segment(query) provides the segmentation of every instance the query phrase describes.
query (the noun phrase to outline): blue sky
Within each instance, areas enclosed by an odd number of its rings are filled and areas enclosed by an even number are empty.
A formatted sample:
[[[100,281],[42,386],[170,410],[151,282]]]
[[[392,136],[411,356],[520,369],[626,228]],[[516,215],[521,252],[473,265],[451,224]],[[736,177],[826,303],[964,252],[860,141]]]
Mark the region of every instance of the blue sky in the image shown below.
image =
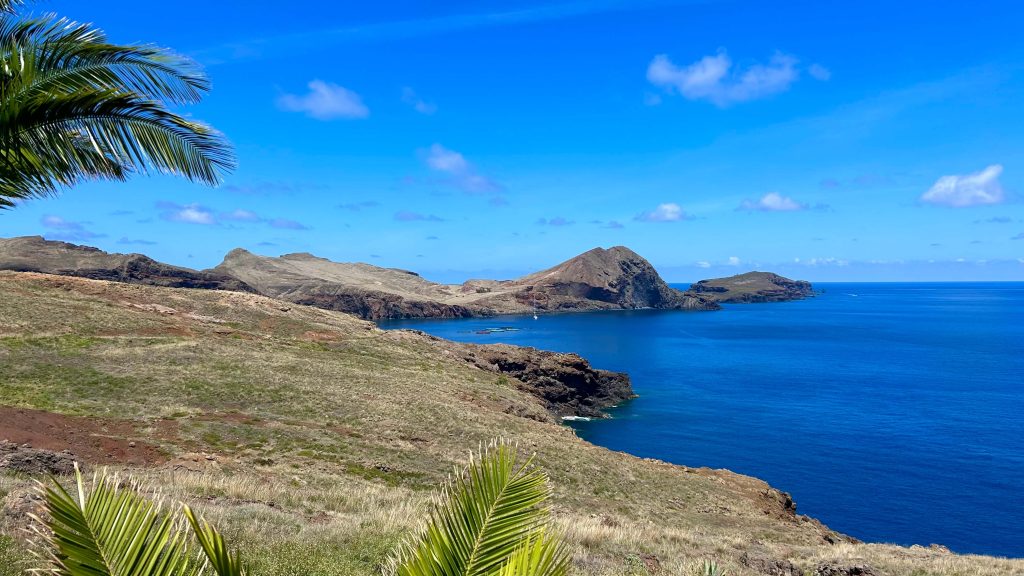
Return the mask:
[[[215,86],[208,99],[186,111],[225,132],[236,146],[241,167],[216,190],[165,177],[137,178],[127,183],[95,183],[0,213],[0,236],[39,234],[120,252],[141,252],[171,263],[198,268],[216,265],[228,250],[240,246],[262,254],[309,252],[332,259],[408,268],[440,281],[512,276],[548,266],[595,246],[627,245],[649,259],[671,281],[686,281],[762,268],[812,280],[1023,280],[1024,271],[1024,44],[1018,38],[1024,7],[1015,2],[847,2],[611,1],[551,3],[293,2],[286,5],[231,1],[158,3],[40,1],[30,7],[96,23],[118,42],[155,42],[191,56],[204,65]]]

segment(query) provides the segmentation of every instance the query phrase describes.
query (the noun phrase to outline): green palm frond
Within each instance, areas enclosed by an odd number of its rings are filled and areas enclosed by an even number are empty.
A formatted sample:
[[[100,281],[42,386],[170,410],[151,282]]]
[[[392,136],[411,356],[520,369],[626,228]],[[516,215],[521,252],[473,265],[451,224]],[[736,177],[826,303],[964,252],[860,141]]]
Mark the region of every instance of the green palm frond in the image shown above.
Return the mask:
[[[221,534],[204,519],[198,518],[188,506],[184,506],[183,510],[201,547],[205,554],[208,562],[218,576],[244,576],[246,572],[237,553],[232,553],[228,548]]]
[[[187,535],[182,522],[163,510],[162,502],[152,502],[138,495],[135,489],[118,487],[118,478],[99,473],[95,476],[91,492],[86,491],[81,473],[76,469],[77,495],[73,497],[57,483],[40,484],[39,488],[48,513],[45,521],[35,519],[45,525],[45,530],[36,530],[45,542],[51,573],[60,576],[198,576],[198,564],[191,559],[187,546]]]
[[[139,495],[137,483],[129,479],[123,482],[120,478],[101,472],[95,473],[91,491],[87,490],[81,473],[76,466],[76,493],[74,497],[55,481],[37,485],[45,505],[45,520],[33,515],[36,524],[35,531],[44,545],[40,554],[48,561],[49,567],[46,571],[56,576],[202,576],[211,569],[220,576],[245,576],[238,556],[229,553],[221,535],[204,520],[198,519],[190,509],[183,507],[184,515],[165,509],[165,502],[159,498],[154,502]],[[193,533],[206,559],[190,550]]]
[[[568,565],[568,556],[562,552],[559,537],[550,535],[545,529],[539,529],[510,556],[502,567],[499,576],[527,576],[550,575],[562,575],[567,573]]]
[[[110,43],[100,29],[53,16],[21,19],[8,13],[13,4],[8,0],[0,5],[0,208],[10,207],[15,200],[48,195],[85,180],[104,179],[123,180],[133,173],[164,173],[211,185],[219,183],[223,174],[236,167],[230,146],[221,133],[169,110],[169,106],[196,103],[210,88],[209,81],[193,61],[148,44],[123,46]]]
[[[550,495],[547,476],[528,462],[517,468],[515,448],[505,443],[495,443],[472,459],[467,469],[453,478],[433,506],[428,524],[422,532],[398,551],[391,560],[391,569],[399,576],[493,576],[502,575],[557,576],[567,573],[568,557],[559,537],[550,535],[550,511],[545,505]]]

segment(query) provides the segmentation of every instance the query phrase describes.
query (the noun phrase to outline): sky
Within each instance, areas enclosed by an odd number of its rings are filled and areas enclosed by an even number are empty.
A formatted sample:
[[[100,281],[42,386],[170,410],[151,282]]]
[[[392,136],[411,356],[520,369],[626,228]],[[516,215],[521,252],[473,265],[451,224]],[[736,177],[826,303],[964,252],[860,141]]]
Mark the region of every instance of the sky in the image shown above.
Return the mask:
[[[158,43],[196,60],[212,79],[213,89],[203,102],[180,111],[217,127],[234,143],[240,167],[215,189],[164,176],[134,178],[127,183],[95,182],[0,213],[0,236],[40,235],[117,252],[141,252],[162,261],[194,268],[213,267],[236,246],[267,256],[306,251],[329,259],[411,269],[440,282],[512,277],[550,266],[596,246],[626,245],[651,261],[668,281],[683,282],[759,269],[813,281],[1024,280],[1024,43],[1018,38],[1024,7],[1020,2],[737,1],[439,2],[155,2],[42,0],[28,9],[95,23],[119,43]]]

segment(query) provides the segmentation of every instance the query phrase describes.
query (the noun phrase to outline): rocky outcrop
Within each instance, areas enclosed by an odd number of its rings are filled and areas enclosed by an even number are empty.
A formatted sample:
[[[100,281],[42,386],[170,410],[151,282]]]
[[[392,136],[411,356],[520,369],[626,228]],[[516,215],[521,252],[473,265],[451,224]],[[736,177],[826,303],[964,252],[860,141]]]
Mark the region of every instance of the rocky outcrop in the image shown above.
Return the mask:
[[[298,290],[287,298],[290,302],[353,314],[364,319],[376,321],[391,319],[424,318],[440,318],[445,319],[474,317],[480,314],[466,307],[425,300],[410,299],[402,296],[381,291],[365,290],[338,285],[320,285]]]
[[[747,551],[740,556],[740,563],[748,568],[755,573],[764,576],[803,576],[805,572],[792,562],[786,559],[775,558],[764,552],[759,551],[751,552]]]
[[[247,285],[234,277],[164,264],[140,254],[111,254],[95,248],[56,241],[49,241],[39,236],[0,239],[0,270],[43,273],[138,284],[182,288],[214,289],[240,291],[254,291]]]
[[[22,445],[0,439],[0,470],[25,474],[48,475],[65,475],[74,473],[75,455],[67,450],[59,452],[34,448],[28,445]]]
[[[629,376],[624,373],[595,369],[584,359],[578,355],[539,350],[534,348],[499,344],[480,345],[452,342],[417,331],[408,330],[399,332],[413,333],[430,340],[434,345],[480,369],[510,377],[520,389],[542,400],[548,410],[557,416],[605,417],[603,410],[635,397]]]
[[[810,282],[792,280],[773,273],[754,271],[725,278],[705,280],[692,284],[689,291],[714,301],[724,303],[753,303],[778,302],[802,299],[815,295]]]
[[[679,291],[668,286],[648,261],[626,247],[618,246],[609,249],[595,248],[549,269],[504,284],[505,291],[479,300],[500,310],[510,294],[518,305],[545,311],[555,311],[569,309],[645,309],[712,310],[718,308],[717,304],[699,294]]]
[[[818,565],[814,573],[815,576],[882,576],[884,575],[867,564],[848,565],[830,562],[826,562]]]

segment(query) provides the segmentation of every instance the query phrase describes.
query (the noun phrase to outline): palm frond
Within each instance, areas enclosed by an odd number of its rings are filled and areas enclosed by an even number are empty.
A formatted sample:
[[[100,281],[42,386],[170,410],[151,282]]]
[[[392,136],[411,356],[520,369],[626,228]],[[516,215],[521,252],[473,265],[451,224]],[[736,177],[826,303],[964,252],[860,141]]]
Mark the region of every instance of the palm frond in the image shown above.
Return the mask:
[[[235,168],[233,152],[224,136],[203,123],[192,121],[169,110],[168,105],[196,103],[211,85],[196,63],[161,48],[144,45],[121,46],[109,43],[100,29],[53,16],[20,20],[0,13],[0,209],[11,206],[15,200],[53,194],[61,189],[89,179],[123,180],[131,173],[165,173],[210,185],[218,184],[223,174]]]
[[[400,576],[490,576],[500,574],[503,569],[518,570],[527,565],[564,566],[567,557],[559,539],[545,536],[545,530],[550,520],[550,510],[544,505],[551,494],[546,475],[528,463],[517,467],[515,448],[506,443],[494,443],[472,460],[467,469],[453,478],[433,506],[429,521],[421,533],[398,551],[391,559],[392,570]],[[515,566],[504,568],[511,563]]]
[[[13,12],[16,7],[24,4],[24,0],[0,0],[0,12]]]
[[[87,493],[81,473],[76,467],[77,498],[73,497],[56,482],[39,485],[39,491],[44,500],[47,513],[46,520],[35,519],[46,528],[36,531],[47,545],[44,555],[49,561],[51,574],[64,576],[198,576],[198,563],[192,561],[187,548],[187,534],[181,521],[175,519],[175,515],[165,512],[161,501],[152,502],[140,496],[133,487],[120,487],[118,478],[99,472],[95,475],[91,491]]]
[[[198,518],[188,506],[184,506],[183,510],[204,553],[209,564],[219,576],[245,576],[246,572],[237,553],[232,553],[228,548],[221,534],[204,519]]]
[[[509,557],[499,572],[499,576],[564,576],[568,573],[569,563],[569,556],[563,552],[560,538],[549,534],[547,530],[542,528],[537,530],[514,552]]]

